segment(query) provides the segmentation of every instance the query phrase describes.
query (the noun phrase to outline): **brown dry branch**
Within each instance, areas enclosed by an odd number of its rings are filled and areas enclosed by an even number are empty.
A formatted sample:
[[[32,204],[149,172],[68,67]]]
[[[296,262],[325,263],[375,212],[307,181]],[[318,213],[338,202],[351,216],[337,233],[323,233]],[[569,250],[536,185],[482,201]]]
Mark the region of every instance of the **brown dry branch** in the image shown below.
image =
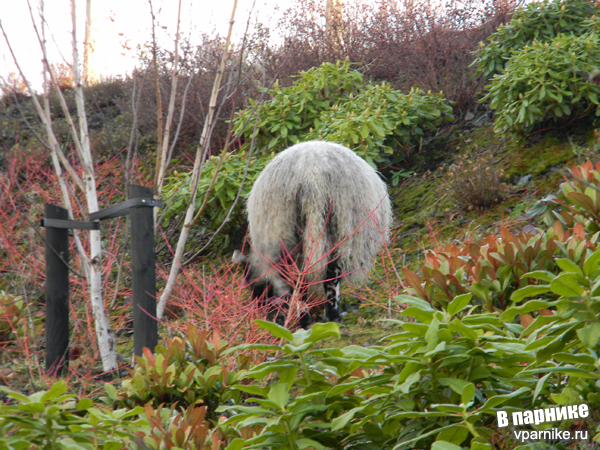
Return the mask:
[[[479,209],[485,209],[501,201],[508,191],[508,186],[501,181],[503,171],[495,166],[494,155],[489,151],[479,155],[470,155],[466,154],[458,157],[456,162],[450,168],[446,187],[450,195],[455,201],[460,209],[466,210]]]

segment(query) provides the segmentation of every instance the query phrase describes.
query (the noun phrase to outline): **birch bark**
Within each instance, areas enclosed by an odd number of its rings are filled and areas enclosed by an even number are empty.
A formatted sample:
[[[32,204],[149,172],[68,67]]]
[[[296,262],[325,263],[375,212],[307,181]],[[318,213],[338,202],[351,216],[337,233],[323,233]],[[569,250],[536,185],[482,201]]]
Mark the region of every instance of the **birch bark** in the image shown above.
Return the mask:
[[[63,168],[77,186],[84,191],[89,214],[99,210],[98,203],[94,166],[89,137],[82,85],[79,69],[79,60],[76,36],[77,36],[75,0],[71,0],[72,36],[72,68],[75,85],[75,91],[79,130],[76,128],[56,79],[48,62],[47,56],[45,34],[44,2],[40,2],[41,33],[36,24],[30,1],[27,0],[31,19],[43,56],[45,81],[49,77],[58,94],[61,106],[68,122],[83,173],[81,177],[68,161],[61,149],[52,126],[47,89],[44,93],[44,108],[40,103],[29,82],[23,72],[1,23],[0,28],[9,48],[12,57],[29,91],[39,117],[45,127],[51,151],[52,162],[55,170],[65,206],[69,212],[69,218],[73,218],[72,205]],[[102,294],[101,262],[102,256],[100,231],[92,230],[90,234],[90,251],[88,256],[81,242],[78,233],[74,233],[75,240],[90,290],[97,340],[104,372],[109,372],[118,369],[115,346],[115,338],[105,313]]]
[[[90,253],[88,262],[89,268],[89,281],[92,308],[94,317],[96,335],[104,371],[108,372],[117,369],[115,336],[107,320],[103,300],[101,270],[102,254],[100,230],[90,230]],[[76,9],[75,0],[71,0],[73,62],[72,67],[75,86],[75,94],[79,127],[79,140],[81,164],[84,174],[83,179],[88,210],[88,214],[99,210],[93,159],[91,151],[84,97],[79,68],[79,60],[76,35]]]
[[[190,198],[180,236],[176,248],[173,262],[167,283],[157,306],[157,316],[159,320],[163,317],[166,304],[174,288],[185,248],[194,216],[198,185],[203,164],[206,159],[207,143],[213,126],[214,115],[216,108],[218,95],[225,68],[225,64],[229,54],[231,38],[237,5],[237,0],[234,0],[225,47],[215,79],[213,84],[207,117],[204,123],[199,145],[196,154],[192,174],[190,181]]]

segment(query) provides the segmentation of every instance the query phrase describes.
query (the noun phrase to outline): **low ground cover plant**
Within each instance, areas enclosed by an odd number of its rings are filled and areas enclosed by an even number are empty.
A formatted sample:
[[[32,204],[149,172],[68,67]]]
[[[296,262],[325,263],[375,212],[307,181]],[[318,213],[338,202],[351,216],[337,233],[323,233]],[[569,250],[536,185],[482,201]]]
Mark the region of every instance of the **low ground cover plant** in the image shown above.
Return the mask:
[[[459,156],[450,168],[446,186],[450,196],[460,209],[467,210],[475,209],[480,210],[488,208],[501,201],[508,192],[508,187],[502,180],[502,169],[497,168],[494,161],[495,157],[490,151],[482,154],[467,154]]]

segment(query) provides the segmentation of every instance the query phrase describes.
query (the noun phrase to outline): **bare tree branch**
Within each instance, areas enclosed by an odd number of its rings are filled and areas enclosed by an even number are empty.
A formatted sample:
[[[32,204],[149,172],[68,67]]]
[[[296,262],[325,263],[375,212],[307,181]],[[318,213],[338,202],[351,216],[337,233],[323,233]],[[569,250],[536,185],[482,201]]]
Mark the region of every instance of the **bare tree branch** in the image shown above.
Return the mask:
[[[194,77],[192,73],[189,78],[183,93],[181,108],[180,115],[176,132],[174,136],[167,156],[167,160],[164,167],[168,167],[172,158],[173,153],[177,139],[178,139],[183,121],[187,96],[188,91]]]
[[[237,6],[237,0],[234,0],[227,37],[219,68],[214,81],[207,117],[205,121],[196,156],[190,182],[190,199],[186,213],[185,219],[177,245],[174,259],[166,286],[160,298],[157,308],[157,317],[162,320],[166,304],[173,290],[180,267],[180,262],[184,252],[186,243],[189,236],[190,228],[194,215],[197,192],[203,162],[206,158],[206,153],[209,147],[209,138],[216,105],[220,85],[229,53],[232,32]]]
[[[155,193],[158,198],[162,190],[166,170],[166,166],[168,155],[170,132],[174,114],[179,69],[178,65],[179,61],[179,37],[181,5],[181,0],[179,0],[175,40],[174,59],[172,71],[172,81],[166,125],[164,131],[162,142],[159,141],[159,148],[157,152],[156,174],[155,183]],[[155,62],[156,65],[156,57]]]
[[[163,140],[163,125],[162,100],[159,83],[159,79],[157,55],[157,49],[155,24],[156,18],[153,7],[152,0],[148,0],[152,19],[152,39],[153,47],[152,45],[153,63],[155,87],[155,92],[157,104],[157,140],[159,148],[161,144]],[[158,148],[156,153],[161,154]]]

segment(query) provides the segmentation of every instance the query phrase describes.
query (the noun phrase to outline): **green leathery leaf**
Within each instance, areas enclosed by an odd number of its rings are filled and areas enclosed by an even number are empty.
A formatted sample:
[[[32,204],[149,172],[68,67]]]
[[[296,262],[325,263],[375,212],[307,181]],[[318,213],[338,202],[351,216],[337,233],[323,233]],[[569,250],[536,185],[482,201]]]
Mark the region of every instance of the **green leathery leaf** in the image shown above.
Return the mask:
[[[472,293],[460,295],[455,297],[452,301],[448,306],[448,313],[452,316],[467,307],[472,298]]]
[[[577,274],[568,272],[562,273],[551,282],[550,287],[553,293],[566,297],[573,297],[580,296],[583,292],[584,288],[579,283]]]
[[[569,259],[565,258],[556,258],[555,260],[557,264],[564,272],[568,272],[577,273],[581,275],[583,275],[583,273],[580,267],[575,263]]]
[[[587,347],[592,349],[596,348],[600,339],[600,322],[595,322],[590,325],[584,328],[577,329],[577,335],[583,344]]]
[[[281,409],[285,409],[289,401],[290,397],[288,390],[288,386],[285,382],[284,383],[271,385],[267,398],[274,403],[278,405]]]
[[[522,300],[528,297],[534,297],[539,295],[550,291],[550,286],[546,285],[529,285],[515,291],[513,293],[511,296],[511,300],[517,302]]]
[[[273,322],[258,319],[254,321],[256,325],[266,330],[275,337],[282,338],[290,342],[294,342],[294,337],[290,331],[283,327]]]

